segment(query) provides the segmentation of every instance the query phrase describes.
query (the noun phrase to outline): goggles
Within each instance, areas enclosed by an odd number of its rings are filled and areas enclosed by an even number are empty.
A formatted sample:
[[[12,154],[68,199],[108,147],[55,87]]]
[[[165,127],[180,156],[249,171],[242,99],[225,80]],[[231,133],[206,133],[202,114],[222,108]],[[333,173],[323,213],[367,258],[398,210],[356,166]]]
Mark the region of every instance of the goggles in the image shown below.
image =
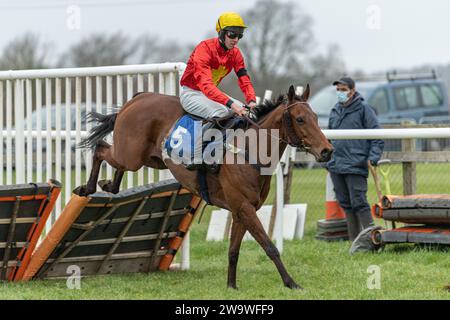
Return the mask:
[[[235,39],[236,38],[241,39],[243,37],[243,33],[240,33],[232,31],[226,31],[226,36],[231,39]]]

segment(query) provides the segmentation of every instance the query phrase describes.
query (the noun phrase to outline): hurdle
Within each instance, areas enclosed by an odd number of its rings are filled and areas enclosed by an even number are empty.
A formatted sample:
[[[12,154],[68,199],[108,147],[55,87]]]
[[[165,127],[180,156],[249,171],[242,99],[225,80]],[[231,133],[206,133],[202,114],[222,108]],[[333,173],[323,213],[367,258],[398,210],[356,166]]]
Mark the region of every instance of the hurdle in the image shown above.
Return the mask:
[[[150,272],[160,270],[168,270],[192,222],[194,215],[202,206],[202,200],[183,187],[176,180],[172,179],[128,189],[115,194],[100,191],[86,197],[78,195],[79,188],[75,189],[71,199],[47,235],[32,256],[23,276],[23,280],[68,277],[68,268],[74,265],[80,267],[80,276],[89,276],[101,274],[118,274],[138,272]]]
[[[54,207],[61,190],[61,184],[55,180],[51,180],[47,183],[35,183],[0,186],[0,280],[17,281],[21,280],[26,268],[29,264],[32,253],[35,248],[49,216]]]
[[[450,194],[418,194],[405,196],[389,195],[383,196],[380,202],[372,206],[372,215],[376,218],[384,219],[385,221],[400,222],[408,225],[399,228],[395,228],[384,230],[377,230],[372,233],[372,242],[378,246],[390,243],[411,243],[434,244],[450,244]]]

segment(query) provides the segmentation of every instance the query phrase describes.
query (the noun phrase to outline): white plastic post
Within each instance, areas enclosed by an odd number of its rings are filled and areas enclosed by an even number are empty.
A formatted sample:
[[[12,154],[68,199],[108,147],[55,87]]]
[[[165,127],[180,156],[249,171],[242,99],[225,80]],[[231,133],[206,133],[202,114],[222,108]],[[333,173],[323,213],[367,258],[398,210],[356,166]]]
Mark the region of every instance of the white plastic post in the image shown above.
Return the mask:
[[[291,149],[295,149],[288,145],[285,150],[285,151],[282,156],[281,159],[280,163],[282,164],[283,174],[283,175],[287,175],[289,170],[289,164],[291,156]]]
[[[16,133],[15,138],[15,167],[16,183],[25,183],[25,161],[24,156],[25,152],[24,143],[25,145],[24,126],[24,87],[23,80],[15,80],[15,104],[14,108],[15,122],[15,129]]]
[[[143,92],[144,88],[144,79],[142,74],[138,74],[137,79],[137,92]],[[143,166],[138,172],[138,185],[144,185],[144,172],[145,168]]]
[[[81,185],[81,149],[77,147],[81,140],[81,105],[82,87],[81,78],[77,76],[75,82],[76,86],[75,109],[75,128],[76,132],[75,147],[75,172],[76,170],[75,179],[75,186]]]
[[[55,162],[56,166],[55,170],[56,178],[61,183],[62,173],[62,169],[61,162],[62,164],[61,141],[61,99],[62,85],[61,78],[56,78],[55,81],[55,115],[56,144],[55,147]],[[57,198],[55,214],[52,214],[51,220],[52,224],[55,222],[55,215],[58,217],[61,212],[61,197]]]
[[[26,163],[27,169],[26,181],[29,182],[33,181],[33,150],[32,146],[33,142],[32,133],[32,83],[30,79],[26,79],[26,117],[27,137],[26,142],[27,148],[26,157],[27,165]]]
[[[51,111],[51,107],[52,99],[51,92],[52,82],[50,78],[45,78],[45,101],[46,115],[45,113],[46,121],[46,150],[45,148],[46,156],[46,179],[47,181],[52,178],[52,169],[53,165],[52,158],[52,136],[51,117],[52,119]],[[49,232],[52,226],[52,219],[48,219],[46,225],[45,229],[47,234]]]
[[[51,119],[52,118],[51,111],[52,97],[51,90],[52,84],[51,79],[47,78],[45,80],[45,92],[46,124],[46,179],[47,181],[52,178],[52,139],[51,132],[52,134]]]
[[[37,174],[37,182],[42,182],[43,173],[42,172],[42,113],[41,115],[42,109],[42,84],[41,79],[36,79],[36,122],[37,140],[36,144],[37,148],[36,162]]]
[[[86,115],[92,112],[92,78],[90,77],[86,77]],[[92,167],[92,151],[89,149],[87,149],[85,155],[86,176],[85,180],[87,180]],[[93,125],[89,122],[91,121],[86,121],[86,129],[88,133],[91,129]]]
[[[281,255],[283,249],[283,219],[284,197],[284,183],[282,166],[279,162],[276,169],[276,199],[277,197],[276,206],[276,213],[274,229],[276,246]]]
[[[272,91],[270,90],[266,90],[264,94],[264,100],[271,100],[272,96]]]
[[[181,248],[181,270],[188,270],[190,267],[190,232],[187,232],[185,235]]]
[[[6,169],[7,167],[6,176],[6,184],[12,184],[12,132],[11,134],[12,128],[12,81],[7,79],[6,84],[6,128],[7,132],[6,143]]]
[[[71,108],[72,100],[71,87],[72,89],[71,82],[71,78],[66,78],[65,81],[65,142],[65,201],[67,204],[71,197],[72,184],[72,180],[71,153],[72,153],[71,146],[71,134],[70,136],[71,128]]]
[[[95,88],[96,94],[96,106],[95,111],[98,113],[102,113],[103,97],[103,87],[102,89],[103,84],[102,77],[100,76],[96,76]],[[104,168],[105,164],[103,163],[100,169],[99,178],[99,179],[103,179],[104,177],[102,174],[102,168]]]
[[[123,103],[123,80],[122,76],[118,75],[116,78],[117,84],[116,82],[117,92],[117,99],[116,103],[117,107],[122,107]],[[127,188],[131,188],[133,185],[133,172],[127,172]]]

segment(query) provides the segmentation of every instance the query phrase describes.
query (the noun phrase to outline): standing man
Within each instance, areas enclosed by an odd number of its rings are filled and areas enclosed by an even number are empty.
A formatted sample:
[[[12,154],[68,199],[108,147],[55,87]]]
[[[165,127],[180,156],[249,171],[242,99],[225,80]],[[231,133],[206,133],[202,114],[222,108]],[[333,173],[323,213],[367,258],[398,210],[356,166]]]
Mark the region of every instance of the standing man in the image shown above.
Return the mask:
[[[327,164],[334,186],[337,199],[346,214],[349,238],[352,242],[362,230],[374,225],[366,195],[367,191],[368,165],[376,166],[383,153],[384,141],[379,139],[371,140],[332,140],[334,151],[331,159]],[[332,83],[336,88],[338,103],[332,108],[329,119],[328,129],[376,129],[380,128],[375,112],[364,100],[362,96],[356,91],[355,82],[349,77],[344,77]]]
[[[223,117],[233,113],[240,115],[246,115],[247,111],[242,103],[228,96],[217,88],[222,79],[234,70],[238,78],[238,84],[245,97],[247,105],[252,108],[256,105],[256,98],[254,89],[246,69],[243,57],[237,46],[239,40],[243,37],[246,26],[243,20],[237,13],[231,12],[226,12],[221,15],[216,24],[216,30],[218,33],[218,37],[205,40],[198,44],[190,56],[186,69],[180,82],[181,86],[180,101],[185,111],[203,118],[219,117]]]

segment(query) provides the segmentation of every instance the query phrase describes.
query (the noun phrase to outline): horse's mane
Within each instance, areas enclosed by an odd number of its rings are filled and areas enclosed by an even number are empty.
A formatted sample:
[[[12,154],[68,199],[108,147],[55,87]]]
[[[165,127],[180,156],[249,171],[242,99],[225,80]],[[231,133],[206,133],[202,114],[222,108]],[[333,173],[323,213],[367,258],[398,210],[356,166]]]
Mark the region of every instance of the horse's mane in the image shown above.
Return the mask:
[[[261,119],[277,108],[280,105],[285,102],[286,102],[286,96],[284,95],[279,95],[279,96],[275,101],[274,99],[270,100],[264,100],[263,103],[259,104],[260,105],[255,106],[253,110],[259,119]]]

